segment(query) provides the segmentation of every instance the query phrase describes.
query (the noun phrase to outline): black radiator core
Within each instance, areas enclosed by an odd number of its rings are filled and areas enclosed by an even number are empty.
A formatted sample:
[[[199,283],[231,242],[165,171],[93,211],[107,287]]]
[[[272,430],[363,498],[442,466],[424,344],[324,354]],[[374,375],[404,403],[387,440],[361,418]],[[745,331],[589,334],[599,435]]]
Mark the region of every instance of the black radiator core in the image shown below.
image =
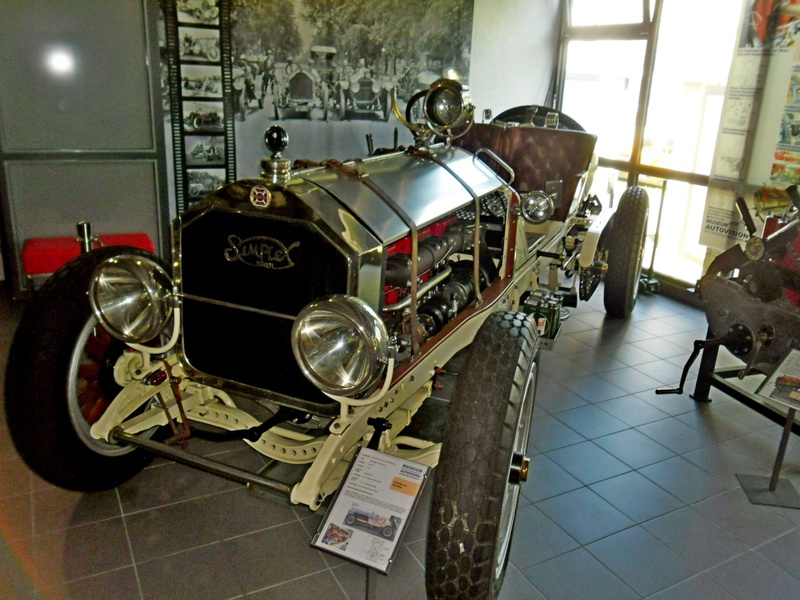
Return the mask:
[[[210,211],[192,221],[181,230],[181,277],[183,336],[183,353],[190,366],[207,375],[316,403],[330,403],[301,373],[292,354],[290,336],[293,318],[310,301],[333,293],[347,293],[348,262],[344,254],[309,220],[267,217],[224,211]]]

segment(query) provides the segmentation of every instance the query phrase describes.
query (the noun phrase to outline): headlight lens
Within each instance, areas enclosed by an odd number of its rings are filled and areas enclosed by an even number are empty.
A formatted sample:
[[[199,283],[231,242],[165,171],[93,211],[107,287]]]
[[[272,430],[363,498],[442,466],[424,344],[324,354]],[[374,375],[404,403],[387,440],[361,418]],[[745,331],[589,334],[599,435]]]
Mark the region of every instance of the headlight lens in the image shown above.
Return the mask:
[[[439,133],[468,122],[472,107],[467,102],[465,96],[465,90],[459,82],[448,79],[440,79],[433,83],[426,94],[424,104],[424,111],[429,124]]]
[[[534,224],[539,224],[543,223],[551,218],[554,212],[554,203],[551,197],[546,193],[539,191],[535,191],[522,195],[520,208],[523,218],[527,221]]]
[[[311,303],[301,310],[292,328],[292,346],[295,357],[302,371],[308,379],[324,392],[335,395],[352,396],[365,392],[376,384],[383,372],[388,352],[388,335],[382,320],[366,302],[354,297],[337,295],[325,298]]]
[[[96,268],[89,292],[92,309],[96,317],[111,335],[124,342],[143,343],[151,340],[161,333],[167,324],[172,314],[172,301],[171,297],[172,281],[162,266],[147,257],[135,255],[119,255],[106,260]]]

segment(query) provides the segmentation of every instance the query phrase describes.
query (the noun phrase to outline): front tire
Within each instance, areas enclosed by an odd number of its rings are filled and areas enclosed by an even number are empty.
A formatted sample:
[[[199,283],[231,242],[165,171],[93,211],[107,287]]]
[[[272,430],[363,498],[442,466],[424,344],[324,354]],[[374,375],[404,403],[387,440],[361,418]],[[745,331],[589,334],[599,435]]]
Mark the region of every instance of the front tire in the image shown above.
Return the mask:
[[[147,465],[152,456],[139,449],[112,444],[90,437],[89,428],[103,413],[120,388],[113,379],[113,367],[126,345],[113,339],[97,324],[90,307],[87,291],[95,268],[106,259],[119,254],[133,254],[152,257],[150,253],[138,249],[125,247],[103,247],[81,255],[57,271],[35,295],[20,321],[10,349],[6,377],[5,406],[8,427],[17,451],[30,468],[45,480],[59,487],[86,492],[112,488],[129,479]]]
[[[638,297],[639,281],[641,274],[649,208],[649,200],[645,189],[635,186],[627,188],[620,198],[620,203],[613,217],[613,233],[607,238],[608,258],[608,269],[605,276],[604,295],[604,306],[608,315],[614,318],[627,318],[631,313]]]
[[[527,470],[527,460],[523,456],[528,442],[538,372],[539,340],[527,316],[517,312],[499,312],[490,316],[479,330],[470,349],[466,364],[457,381],[444,433],[442,450],[436,476],[427,540],[426,583],[429,598],[489,599],[497,597],[504,578],[520,490],[519,484]]]

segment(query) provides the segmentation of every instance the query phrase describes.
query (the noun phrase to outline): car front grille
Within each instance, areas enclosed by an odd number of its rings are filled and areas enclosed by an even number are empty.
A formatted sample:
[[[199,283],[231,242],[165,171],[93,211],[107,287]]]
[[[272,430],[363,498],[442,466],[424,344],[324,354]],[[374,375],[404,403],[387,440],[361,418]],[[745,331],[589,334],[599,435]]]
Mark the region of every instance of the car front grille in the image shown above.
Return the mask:
[[[298,73],[293,76],[289,82],[289,93],[292,98],[296,100],[309,100],[313,99],[313,83],[310,77],[304,73]]]
[[[293,357],[290,336],[294,317],[310,301],[330,294],[347,292],[348,258],[310,221],[213,210],[189,222],[180,231],[180,290],[182,298],[183,356],[190,367],[204,375],[241,385],[315,403],[326,404],[331,402],[302,375]]]

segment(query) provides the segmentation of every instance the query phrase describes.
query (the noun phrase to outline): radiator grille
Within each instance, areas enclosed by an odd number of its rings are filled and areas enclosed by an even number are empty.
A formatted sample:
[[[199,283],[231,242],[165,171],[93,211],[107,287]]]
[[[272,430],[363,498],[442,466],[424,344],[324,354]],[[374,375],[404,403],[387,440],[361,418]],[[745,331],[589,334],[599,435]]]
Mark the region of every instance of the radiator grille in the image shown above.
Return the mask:
[[[297,398],[323,403],[331,402],[308,382],[297,367],[291,351],[290,332],[294,316],[311,300],[330,294],[347,292],[348,262],[343,253],[313,224],[305,220],[277,219],[223,211],[210,211],[181,229],[181,291],[183,295],[183,351],[185,359],[195,369],[207,375]]]

